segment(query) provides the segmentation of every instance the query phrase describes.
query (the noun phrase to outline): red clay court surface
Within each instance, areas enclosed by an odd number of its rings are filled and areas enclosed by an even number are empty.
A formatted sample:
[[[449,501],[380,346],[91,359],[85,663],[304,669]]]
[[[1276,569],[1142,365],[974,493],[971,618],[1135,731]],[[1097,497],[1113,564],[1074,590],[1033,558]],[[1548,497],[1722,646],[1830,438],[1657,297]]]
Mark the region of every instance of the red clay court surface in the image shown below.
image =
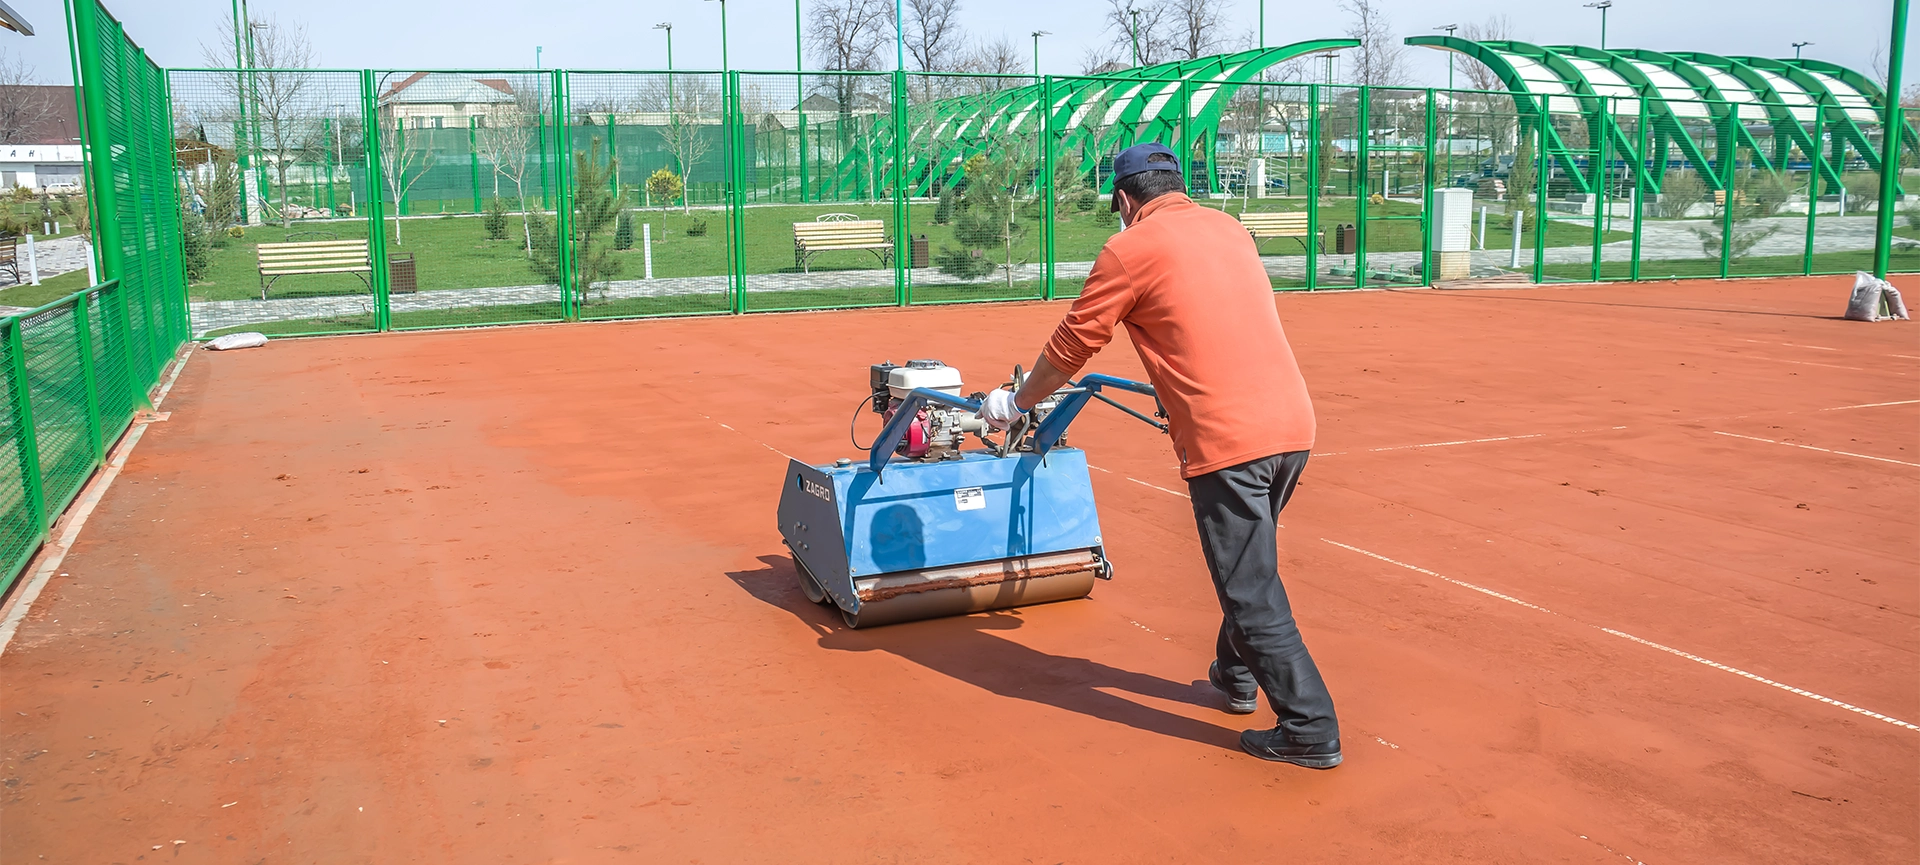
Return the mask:
[[[1321,441],[1281,533],[1286,582],[1341,713],[1346,765],[1326,773],[1260,762],[1236,750],[1238,730],[1273,720],[1223,715],[1203,680],[1219,618],[1168,443],[1137,422],[1096,406],[1079,424],[1118,577],[1085,601],[854,632],[800,595],[772,517],[786,453],[819,462],[853,454],[846,426],[873,360],[939,356],[985,387],[1033,356],[1065,304],[999,305],[487,330],[280,342],[256,351],[197,355],[3,658],[6,862],[1072,862],[1913,862],[1920,853],[1920,676],[1915,629],[1920,607],[1920,344],[1914,324],[1837,321],[1849,285],[1837,279],[1486,291],[1286,295],[1276,298],[1317,399]],[[1119,344],[1090,369],[1140,376],[1131,347]]]

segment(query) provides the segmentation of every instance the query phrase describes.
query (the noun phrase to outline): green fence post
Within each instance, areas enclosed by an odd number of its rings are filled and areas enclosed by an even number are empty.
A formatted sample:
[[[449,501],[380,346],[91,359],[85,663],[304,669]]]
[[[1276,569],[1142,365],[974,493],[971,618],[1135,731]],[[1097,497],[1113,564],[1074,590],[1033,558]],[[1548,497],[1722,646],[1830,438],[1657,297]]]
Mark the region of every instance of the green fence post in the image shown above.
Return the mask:
[[[1882,121],[1881,183],[1876,225],[1876,238],[1874,274],[1881,279],[1886,278],[1890,265],[1895,197],[1899,190],[1900,164],[1899,152],[1906,127],[1901,106],[1903,65],[1909,0],[1894,0],[1893,6],[1886,86],[1883,95]]]
[[[1824,105],[1816,107],[1812,136],[1812,147],[1808,154],[1809,162],[1808,207],[1806,234],[1803,256],[1803,275],[1809,275],[1813,273],[1820,179],[1824,161],[1823,149],[1820,145],[1825,134],[1823,128],[1825,109]]]
[[[75,303],[74,322],[86,403],[88,439],[93,460],[96,465],[104,464],[105,456],[101,414],[98,395],[93,343],[91,331],[91,318],[88,308],[89,298],[97,293],[89,291],[78,295]]]
[[[1053,155],[1055,145],[1053,117],[1053,76],[1045,76],[1043,80],[1039,107],[1041,111],[1041,147],[1044,194],[1042,236],[1042,299],[1055,300],[1055,205],[1056,197]]]
[[[722,76],[722,94],[723,148],[725,155],[721,200],[725,227],[724,235],[728,266],[729,310],[736,315],[746,312],[746,276],[743,232],[744,222],[739,192],[743,174],[742,163],[744,144],[740,131],[738,92],[740,81],[739,72],[728,70]]]
[[[556,195],[555,233],[556,253],[562,291],[562,315],[565,320],[578,319],[580,298],[575,293],[584,294],[586,287],[578,285],[574,262],[577,252],[573,228],[572,152],[570,131],[567,122],[571,113],[567,78],[564,72],[556,69],[549,73],[551,91],[554,95],[552,107],[554,148],[557,158],[553,171]]]
[[[1319,180],[1320,162],[1323,155],[1318,151],[1322,123],[1319,104],[1320,94],[1320,85],[1310,83],[1307,88],[1309,113],[1308,126],[1307,182],[1308,192],[1306,262],[1306,286],[1309,291],[1317,289],[1318,250],[1321,243],[1319,216],[1321,190]]]
[[[1356,136],[1357,170],[1350,175],[1359,184],[1355,187],[1356,209],[1356,245],[1354,275],[1354,288],[1365,288],[1368,230],[1367,219],[1370,176],[1370,108],[1371,88],[1363,85],[1357,89],[1357,116]]]
[[[1643,242],[1646,185],[1645,181],[1648,170],[1649,118],[1648,99],[1643,97],[1639,102],[1637,150],[1634,171],[1634,184],[1631,251],[1629,267],[1629,280],[1636,281],[1641,280],[1641,262]]]
[[[120,278],[125,262],[114,173],[112,139],[107,101],[107,87],[101,66],[100,11],[95,0],[75,0],[73,7],[81,67],[75,73],[82,83],[77,94],[81,107],[86,169],[89,182],[88,197],[95,230],[94,253],[101,282]]]
[[[48,526],[35,423],[33,416],[29,379],[26,372],[20,317],[6,318],[6,342],[13,381],[12,392],[13,422],[20,435],[16,451],[20,464],[26,501],[37,539],[26,546],[35,546],[39,537],[43,536]],[[91,29],[90,22],[83,21],[80,25],[85,33]],[[80,0],[81,5],[92,5],[92,0]]]
[[[1535,131],[1536,154],[1535,181],[1536,216],[1533,221],[1534,238],[1534,258],[1532,270],[1532,280],[1537,284],[1545,281],[1545,253],[1550,224],[1547,214],[1551,176],[1552,161],[1548,152],[1548,133],[1552,118],[1550,112],[1551,102],[1548,96],[1540,96],[1539,122]]]
[[[891,119],[892,129],[890,155],[893,166],[894,181],[892,185],[894,224],[894,261],[896,300],[898,305],[905,306],[911,303],[911,291],[908,278],[911,228],[908,217],[906,172],[907,102],[906,76],[904,69],[897,69],[891,74],[892,104]]]
[[[549,178],[550,168],[547,129],[547,118],[545,114],[536,114],[538,152],[540,156],[541,206],[543,210],[552,210],[552,190]]]
[[[1421,217],[1422,287],[1430,287],[1433,283],[1434,252],[1433,248],[1433,208],[1436,182],[1435,171],[1435,140],[1437,135],[1436,110],[1437,97],[1434,88],[1427,88],[1424,121],[1425,144],[1423,185],[1425,190]]]
[[[1722,209],[1722,236],[1719,278],[1726,279],[1730,275],[1731,251],[1733,236],[1733,215],[1737,204],[1735,183],[1737,174],[1737,160],[1738,152],[1736,129],[1740,122],[1738,105],[1729,105],[1725,115],[1725,128],[1716,149],[1716,159],[1719,164],[1724,202]]]
[[[477,137],[477,124],[480,118],[476,115],[469,118],[469,129],[470,171],[473,211],[478,214],[482,209],[478,160]]]
[[[1605,220],[1610,214],[1608,195],[1610,172],[1607,150],[1609,138],[1614,132],[1613,118],[1618,102],[1614,97],[1603,97],[1597,100],[1601,112],[1597,122],[1598,139],[1594,147],[1594,159],[1591,167],[1595,173],[1592,196],[1595,204],[1591,239],[1590,282],[1599,282],[1601,278]]]
[[[374,329],[384,332],[391,329],[390,291],[387,248],[384,229],[386,187],[382,154],[382,135],[373,70],[361,70],[361,102],[367,209],[366,215],[371,269],[370,281],[374,298]]]
[[[330,215],[337,215],[337,202],[335,188],[334,165],[334,152],[333,146],[335,132],[332,128],[330,118],[323,118],[323,162],[325,169],[326,197],[327,209]]]
[[[797,104],[797,132],[800,202],[804,204],[809,201],[808,183],[809,179],[807,141],[807,121],[804,105],[806,98],[804,75],[795,75],[798,83]]]
[[[606,129],[607,141],[607,154],[609,170],[609,189],[615,199],[616,204],[620,204],[619,181],[619,165],[617,155],[616,133],[617,129],[617,112],[610,108],[608,112]]]

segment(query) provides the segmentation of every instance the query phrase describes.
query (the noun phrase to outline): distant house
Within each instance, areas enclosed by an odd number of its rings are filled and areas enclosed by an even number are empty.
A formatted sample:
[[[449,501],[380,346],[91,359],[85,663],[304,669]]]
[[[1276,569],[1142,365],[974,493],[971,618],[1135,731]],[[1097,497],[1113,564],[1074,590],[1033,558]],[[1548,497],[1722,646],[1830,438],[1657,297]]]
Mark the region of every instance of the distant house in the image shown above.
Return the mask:
[[[0,143],[0,191],[23,187],[39,192],[77,192],[82,188],[83,162],[73,90],[71,86],[25,85],[0,89],[0,98],[38,107],[27,115],[20,129],[2,130],[6,143]]]
[[[379,97],[380,112],[384,125],[390,126],[397,121],[406,129],[467,128],[470,123],[484,127],[493,116],[513,110],[516,102],[515,90],[506,78],[475,78],[449,73],[415,73],[388,86]]]

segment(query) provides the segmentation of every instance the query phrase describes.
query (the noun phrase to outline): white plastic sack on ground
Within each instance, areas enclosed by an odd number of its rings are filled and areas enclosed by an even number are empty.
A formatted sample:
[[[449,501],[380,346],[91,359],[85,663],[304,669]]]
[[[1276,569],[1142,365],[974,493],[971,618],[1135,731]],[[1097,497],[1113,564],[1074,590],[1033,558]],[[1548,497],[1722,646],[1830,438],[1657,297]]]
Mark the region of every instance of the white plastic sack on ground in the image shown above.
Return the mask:
[[[1909,320],[1910,316],[1907,308],[1898,289],[1886,281],[1882,280],[1882,295],[1889,310],[1887,318],[1902,320]]]
[[[1864,271],[1857,271],[1855,284],[1852,291],[1844,318],[1850,320],[1874,322],[1880,320],[1880,310],[1883,293],[1892,288],[1887,283]]]
[[[264,334],[256,332],[245,332],[222,336],[211,340],[204,344],[204,348],[217,351],[235,349],[251,348],[267,345],[268,339]]]

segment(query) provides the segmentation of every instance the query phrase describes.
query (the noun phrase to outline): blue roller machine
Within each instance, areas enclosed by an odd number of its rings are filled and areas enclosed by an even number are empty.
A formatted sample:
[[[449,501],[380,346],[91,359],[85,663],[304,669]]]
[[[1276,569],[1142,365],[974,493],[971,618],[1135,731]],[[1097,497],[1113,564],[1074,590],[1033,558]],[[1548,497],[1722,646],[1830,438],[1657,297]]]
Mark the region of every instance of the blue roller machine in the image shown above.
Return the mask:
[[[779,530],[793,555],[802,588],[811,601],[838,608],[849,628],[865,627],[1085,597],[1096,579],[1111,578],[1084,452],[1065,446],[1066,429],[1090,400],[1099,399],[1165,431],[1165,424],[1108,397],[1103,389],[1155,395],[1150,385],[1092,373],[1051,395],[1011,430],[995,434],[976,416],[985,393],[962,398],[960,372],[937,361],[916,360],[904,366],[876,364],[870,370],[871,410],[886,419],[863,464],[845,458],[824,466],[790,461],[778,510]],[[968,434],[980,440],[980,449],[963,450]]]

